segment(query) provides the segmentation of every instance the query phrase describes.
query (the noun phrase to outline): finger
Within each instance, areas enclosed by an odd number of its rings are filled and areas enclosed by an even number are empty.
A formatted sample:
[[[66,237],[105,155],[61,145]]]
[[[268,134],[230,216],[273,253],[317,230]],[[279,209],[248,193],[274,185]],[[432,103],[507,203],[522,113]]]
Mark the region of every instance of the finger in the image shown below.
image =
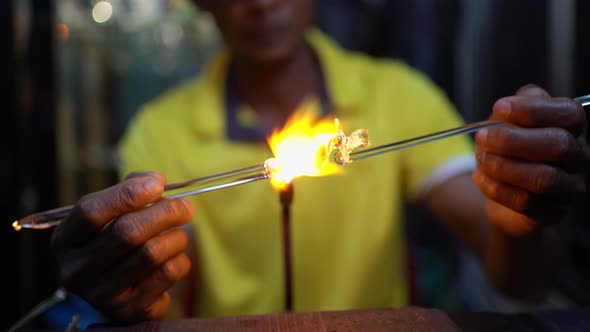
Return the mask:
[[[97,233],[112,220],[126,213],[143,208],[161,198],[166,181],[164,177],[158,173],[147,173],[146,175],[126,180],[114,186],[108,188],[101,191],[89,194],[80,199],[74,207],[70,216],[55,230],[57,233],[55,242],[59,245],[85,243],[92,235]]]
[[[588,161],[585,152],[570,132],[557,128],[529,129],[510,126],[497,126],[490,128],[485,128],[479,131],[475,137],[478,148],[483,151],[493,153],[501,156],[530,161],[555,163],[567,169],[577,169],[586,167]]]
[[[507,234],[514,237],[521,237],[531,233],[535,228],[537,224],[534,220],[522,214],[508,208],[492,200],[487,200],[486,206],[486,210],[489,221],[501,229]]]
[[[549,93],[545,90],[537,85],[533,84],[526,84],[518,89],[515,94],[515,95],[524,96],[533,96],[549,98],[551,97]]]
[[[502,184],[486,176],[479,170],[474,170],[472,177],[474,182],[486,197],[506,206],[515,211],[520,212],[524,212],[530,207],[530,194],[524,190],[514,187]]]
[[[554,127],[563,128],[569,131],[576,136],[580,135],[585,125],[586,117],[583,107],[577,102],[571,99],[565,98],[548,98],[536,97],[529,95],[521,95],[519,96],[506,97],[499,100],[494,104],[492,119],[507,122],[519,126],[532,128],[549,127]]]
[[[114,261],[130,252],[161,233],[172,228],[180,226],[190,221],[193,215],[193,208],[192,204],[189,200],[182,198],[176,199],[163,199],[146,208],[126,214],[118,218],[110,225],[105,230],[103,236],[93,242],[89,250],[96,253],[101,257],[95,260],[100,261],[100,265],[108,266],[114,263]]]
[[[478,170],[473,172],[473,181],[487,198],[514,211],[527,216],[537,221],[556,220],[563,212],[562,203],[553,199],[548,199],[541,196],[532,194],[519,188],[504,184],[489,178],[480,171]]]
[[[119,321],[127,323],[135,323],[148,320],[159,320],[164,319],[171,301],[170,296],[168,292],[164,292],[154,301],[148,307],[138,307],[135,303],[131,302],[125,307],[114,312],[114,315]]]
[[[149,176],[154,173],[158,173],[156,172],[131,172],[125,177],[125,181],[126,180],[134,178],[139,178],[147,176]]]
[[[61,254],[65,263],[61,269],[62,278],[67,285],[78,289],[106,271],[117,265],[121,258],[128,254],[134,249],[140,246],[150,239],[171,228],[179,226],[191,220],[193,211],[190,201],[181,198],[177,199],[164,199],[147,208],[131,213],[119,218],[109,225],[100,237],[92,240],[86,246],[70,249]]]
[[[476,154],[477,165],[486,176],[499,182],[511,185],[518,188],[524,192],[529,192],[557,197],[569,196],[576,194],[585,192],[585,185],[583,181],[579,181],[577,176],[569,174],[558,168],[548,165],[516,160],[504,157],[478,150]]]
[[[114,267],[100,277],[104,282],[93,289],[91,296],[99,301],[105,301],[122,293],[127,289],[133,287],[141,280],[145,278],[159,268],[162,264],[183,252],[187,248],[188,240],[186,233],[180,229],[173,229],[157,236],[149,240],[126,257]]]
[[[153,320],[160,320],[165,318],[169,306],[171,301],[170,296],[168,292],[164,292],[160,297],[142,312],[136,321]]]
[[[180,254],[165,263],[157,270],[147,278],[142,281],[133,291],[130,300],[136,308],[148,308],[148,314],[152,314],[149,311],[155,301],[156,301],[177,282],[187,275],[190,270],[191,264],[189,258],[184,254]]]

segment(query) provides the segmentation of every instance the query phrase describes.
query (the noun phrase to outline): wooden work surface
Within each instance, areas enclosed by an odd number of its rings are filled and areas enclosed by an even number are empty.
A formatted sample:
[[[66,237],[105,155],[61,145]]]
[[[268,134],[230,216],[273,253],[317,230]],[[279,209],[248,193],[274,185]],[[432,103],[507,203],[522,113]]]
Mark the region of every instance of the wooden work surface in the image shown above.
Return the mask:
[[[417,332],[428,331],[444,332],[449,331],[488,331],[501,332],[518,331],[567,332],[590,331],[590,308],[562,311],[515,314],[471,313],[447,313],[439,310],[414,307],[397,309],[387,309],[302,313],[290,313],[231,317],[145,322],[128,326],[102,326],[90,327],[86,331],[95,332],[200,331],[254,331],[258,332],[271,331],[322,331],[326,332],[361,331]]]

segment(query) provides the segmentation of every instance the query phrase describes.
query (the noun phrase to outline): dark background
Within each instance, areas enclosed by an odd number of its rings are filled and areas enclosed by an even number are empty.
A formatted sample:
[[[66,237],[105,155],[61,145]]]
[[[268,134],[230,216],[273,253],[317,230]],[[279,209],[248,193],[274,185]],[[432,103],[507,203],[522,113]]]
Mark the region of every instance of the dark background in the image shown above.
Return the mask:
[[[571,97],[590,93],[590,25],[581,14],[590,12],[589,1],[548,1],[530,0],[464,1],[454,0],[388,1],[318,0],[318,26],[338,40],[345,47],[381,57],[401,58],[425,72],[447,92],[467,121],[486,119],[496,98],[511,94],[522,84],[535,83],[547,88],[551,94]],[[71,90],[82,89],[89,84],[64,84],[63,50],[69,48],[56,38],[58,0],[31,0],[27,5],[26,44],[19,44],[23,11],[17,11],[17,0],[0,2],[2,107],[1,136],[2,161],[0,167],[2,178],[0,209],[3,225],[0,229],[1,262],[3,277],[0,329],[5,329],[40,301],[50,295],[58,285],[54,258],[48,249],[51,231],[13,232],[11,222],[31,212],[53,208],[73,198],[115,181],[114,169],[108,165],[87,163],[71,172],[59,162],[60,135],[63,131],[58,122],[63,111],[62,96]],[[416,260],[417,278],[417,304],[445,309],[476,309],[452,286],[461,268],[462,250],[419,208],[410,206],[411,212],[408,233]],[[97,97],[107,110],[103,114],[112,124],[100,127],[102,144],[108,147],[118,139],[130,115],[140,104],[181,80],[199,72],[200,61],[162,80],[144,73],[141,78],[152,78],[144,88],[131,89],[133,79],[124,80],[106,66],[99,85],[105,91]],[[571,223],[563,226],[566,266],[554,288],[572,306],[588,306],[590,302],[589,282],[590,278],[590,225]],[[86,118],[82,96],[72,105],[78,126]],[[128,92],[132,97],[125,99],[104,87],[111,86]],[[88,60],[70,52],[67,58],[83,63]],[[74,134],[74,141],[84,149],[84,140]],[[33,324],[39,326],[51,325],[39,318]],[[77,127],[72,130],[80,136],[85,131]],[[568,3],[573,4],[571,10],[564,10]],[[83,160],[84,153],[73,156]]]

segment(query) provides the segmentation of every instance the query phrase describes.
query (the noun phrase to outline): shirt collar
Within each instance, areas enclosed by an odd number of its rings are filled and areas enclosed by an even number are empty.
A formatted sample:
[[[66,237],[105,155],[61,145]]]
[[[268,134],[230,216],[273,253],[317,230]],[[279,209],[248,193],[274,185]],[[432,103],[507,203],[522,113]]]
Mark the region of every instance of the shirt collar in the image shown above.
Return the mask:
[[[316,28],[311,28],[306,33],[306,38],[316,53],[321,66],[328,96],[335,110],[335,115],[354,113],[358,108],[359,93],[362,89],[360,80],[354,78],[355,68],[351,64],[344,50],[333,40]],[[212,60],[203,73],[203,77],[199,80],[195,88],[193,116],[196,132],[204,138],[219,138],[225,136],[225,116],[226,102],[224,96],[226,79],[230,61],[230,53],[225,49]]]

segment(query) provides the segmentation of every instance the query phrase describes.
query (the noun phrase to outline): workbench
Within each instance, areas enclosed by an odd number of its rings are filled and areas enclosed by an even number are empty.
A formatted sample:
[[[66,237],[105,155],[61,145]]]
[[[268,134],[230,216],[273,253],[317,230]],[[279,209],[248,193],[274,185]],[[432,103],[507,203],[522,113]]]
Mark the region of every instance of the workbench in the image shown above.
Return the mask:
[[[575,332],[590,331],[590,308],[583,308],[567,310],[544,311],[518,314],[508,314],[477,312],[445,312],[440,310],[417,307],[406,307],[398,309],[383,309],[292,313],[212,318],[199,318],[180,320],[152,321],[126,326],[91,326],[85,331],[94,332],[201,331],[244,331],[248,332],[281,331],[289,332],[296,331],[322,331],[327,332],[356,331],[420,332],[424,331],[449,332],[462,331],[493,332],[528,331],[557,332]]]

